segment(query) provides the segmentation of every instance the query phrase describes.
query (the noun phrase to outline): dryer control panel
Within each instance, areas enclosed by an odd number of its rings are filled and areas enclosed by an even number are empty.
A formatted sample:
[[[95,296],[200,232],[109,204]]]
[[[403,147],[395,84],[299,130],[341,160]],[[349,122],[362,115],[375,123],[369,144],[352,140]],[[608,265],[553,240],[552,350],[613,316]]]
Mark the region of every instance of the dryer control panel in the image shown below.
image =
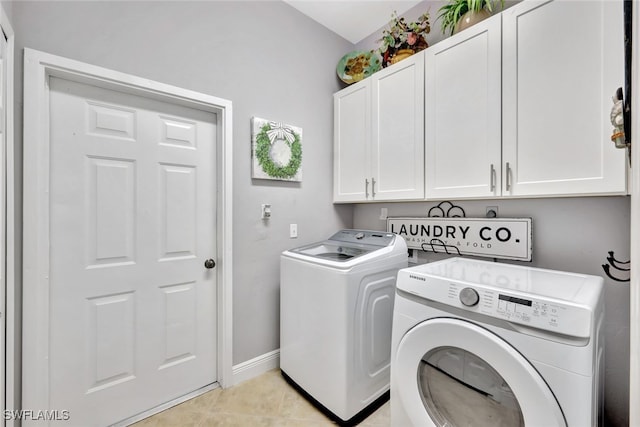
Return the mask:
[[[515,323],[556,333],[581,338],[586,338],[590,336],[593,309],[588,306],[543,296],[529,295],[522,292],[459,281],[455,281],[412,273],[409,268],[399,272],[397,285],[398,289],[425,299],[441,303],[446,305]]]
[[[462,310],[492,317],[513,323],[578,338],[589,338],[594,320],[594,313],[603,305],[603,278],[596,276],[502,263],[498,263],[455,257],[400,270],[398,274],[397,289],[433,301]]]
[[[570,305],[542,298],[525,297],[505,292],[501,290],[489,289],[481,287],[472,287],[456,283],[448,283],[447,299],[440,302],[511,322],[572,336],[583,337],[588,337],[590,332],[591,311],[584,307]],[[478,300],[476,304],[470,305],[465,303],[469,298],[472,290],[478,294]]]

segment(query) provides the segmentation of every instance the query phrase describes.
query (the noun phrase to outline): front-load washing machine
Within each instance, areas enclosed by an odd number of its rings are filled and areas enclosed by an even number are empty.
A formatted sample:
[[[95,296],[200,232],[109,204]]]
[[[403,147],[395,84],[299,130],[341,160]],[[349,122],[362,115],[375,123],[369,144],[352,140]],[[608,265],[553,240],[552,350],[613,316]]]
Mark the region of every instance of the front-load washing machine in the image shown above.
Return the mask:
[[[398,275],[393,324],[391,389],[391,426],[478,426],[577,427],[596,426],[602,422],[603,352],[603,281],[601,277],[461,258],[449,259],[401,270]]]
[[[324,412],[340,424],[354,424],[389,398],[392,319],[397,270],[408,266],[407,246],[403,238],[388,232],[356,230],[342,230],[324,241],[283,252],[281,256],[281,320],[280,365],[283,376]]]

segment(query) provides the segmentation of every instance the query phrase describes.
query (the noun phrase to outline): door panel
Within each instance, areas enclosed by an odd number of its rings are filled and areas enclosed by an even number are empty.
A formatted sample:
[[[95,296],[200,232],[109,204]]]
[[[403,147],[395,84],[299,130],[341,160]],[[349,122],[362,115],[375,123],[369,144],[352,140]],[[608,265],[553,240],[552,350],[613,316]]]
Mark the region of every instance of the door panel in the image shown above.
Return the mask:
[[[161,217],[161,260],[167,260],[178,257],[194,257],[196,253],[196,221],[197,217],[196,204],[196,169],[190,166],[181,166],[160,164],[160,193],[159,210]]]
[[[108,425],[172,400],[216,381],[216,273],[203,267],[205,259],[216,257],[215,214],[216,210],[215,151],[217,118],[214,114],[51,77],[50,85],[51,192],[50,196],[51,234],[50,321],[50,407],[68,409],[73,423],[85,426]]]
[[[489,197],[500,195],[501,129],[501,16],[495,16],[433,46],[426,51],[425,69],[426,143],[426,198],[433,199],[476,197]]]
[[[369,150],[371,134],[371,102],[370,97],[371,87],[365,81],[334,95],[334,201],[360,201],[367,200],[370,196],[370,165],[370,154]],[[368,184],[364,180],[369,180]]]
[[[424,53],[419,53],[373,76],[373,131],[371,143],[372,148],[372,176],[376,181],[372,186],[373,199],[381,200],[424,199]]]
[[[622,25],[622,2],[598,1],[581,2],[563,1],[523,2],[503,13],[503,130],[504,194],[513,196],[615,193],[623,194],[626,190],[626,174],[625,151],[616,149],[610,139],[612,126],[610,122],[611,98],[624,81],[623,60],[623,31],[610,31]]]
[[[87,182],[86,195],[89,205],[86,211],[86,221],[88,225],[86,236],[86,243],[89,267],[104,266],[115,263],[134,262],[135,222],[135,187],[136,165],[134,161],[86,157],[87,168],[84,180]],[[104,212],[111,212],[105,216]]]

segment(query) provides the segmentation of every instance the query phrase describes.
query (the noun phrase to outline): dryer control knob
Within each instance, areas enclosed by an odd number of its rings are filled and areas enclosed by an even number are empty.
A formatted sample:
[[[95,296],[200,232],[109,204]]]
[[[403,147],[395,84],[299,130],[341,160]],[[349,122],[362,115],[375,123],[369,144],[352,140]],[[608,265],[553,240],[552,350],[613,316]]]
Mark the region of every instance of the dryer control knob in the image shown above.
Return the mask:
[[[463,289],[462,289],[459,295],[459,298],[462,304],[469,307],[475,306],[479,301],[479,295],[477,291],[472,288],[468,287]]]

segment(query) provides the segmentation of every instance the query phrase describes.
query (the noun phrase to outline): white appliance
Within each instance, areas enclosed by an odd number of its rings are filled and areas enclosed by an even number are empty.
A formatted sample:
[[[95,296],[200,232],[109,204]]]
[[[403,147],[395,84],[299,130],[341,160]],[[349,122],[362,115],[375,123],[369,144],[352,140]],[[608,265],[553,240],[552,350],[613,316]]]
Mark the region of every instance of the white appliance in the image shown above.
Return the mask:
[[[561,426],[578,427],[595,426],[602,422],[603,352],[603,281],[600,277],[460,258],[449,259],[401,270],[398,275],[393,324],[391,391],[391,426],[508,426],[547,427]]]
[[[403,238],[387,232],[358,230],[341,230],[325,241],[283,252],[281,256],[281,320],[280,366],[284,377],[291,382],[308,398],[328,415],[341,424],[352,424],[359,421],[388,399],[390,375],[391,340],[393,308],[397,271],[408,266],[407,246]]]

